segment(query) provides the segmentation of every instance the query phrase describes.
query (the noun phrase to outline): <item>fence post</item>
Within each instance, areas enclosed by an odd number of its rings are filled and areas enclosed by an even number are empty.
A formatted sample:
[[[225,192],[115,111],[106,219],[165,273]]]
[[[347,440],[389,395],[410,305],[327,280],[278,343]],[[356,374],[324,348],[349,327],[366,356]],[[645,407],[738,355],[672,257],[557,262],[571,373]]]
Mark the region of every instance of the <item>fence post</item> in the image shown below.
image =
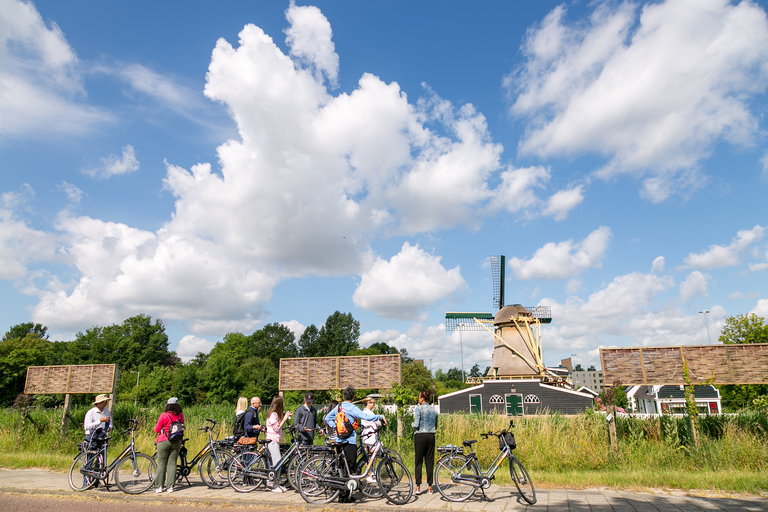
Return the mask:
[[[61,424],[60,432],[60,436],[64,436],[66,431],[67,425],[67,420],[69,415],[71,396],[68,392],[65,397],[63,408]]]

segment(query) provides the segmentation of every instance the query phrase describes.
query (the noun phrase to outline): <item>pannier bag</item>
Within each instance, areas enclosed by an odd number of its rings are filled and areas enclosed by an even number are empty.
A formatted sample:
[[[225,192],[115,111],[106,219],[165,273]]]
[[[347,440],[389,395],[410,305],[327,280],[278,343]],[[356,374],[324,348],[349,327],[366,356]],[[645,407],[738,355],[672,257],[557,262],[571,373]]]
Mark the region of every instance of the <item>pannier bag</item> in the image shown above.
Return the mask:
[[[237,444],[242,445],[253,445],[257,444],[259,438],[255,437],[240,437],[242,438],[238,439]]]

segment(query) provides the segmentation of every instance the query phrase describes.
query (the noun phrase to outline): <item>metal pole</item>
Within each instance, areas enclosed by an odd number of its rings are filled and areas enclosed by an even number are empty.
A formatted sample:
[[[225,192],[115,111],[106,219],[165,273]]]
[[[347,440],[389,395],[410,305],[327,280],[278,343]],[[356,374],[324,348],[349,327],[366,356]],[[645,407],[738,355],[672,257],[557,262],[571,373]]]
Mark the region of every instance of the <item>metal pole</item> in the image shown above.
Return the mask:
[[[463,380],[464,384],[466,381],[466,377],[464,369],[463,348],[463,344],[462,331],[463,330],[459,329],[460,336],[460,340],[461,360],[462,372]]]
[[[699,314],[703,314],[704,315],[705,323],[708,339],[708,343],[711,344],[711,340],[710,333],[708,325],[707,314],[711,311],[707,310],[703,310],[705,311],[699,311]]]

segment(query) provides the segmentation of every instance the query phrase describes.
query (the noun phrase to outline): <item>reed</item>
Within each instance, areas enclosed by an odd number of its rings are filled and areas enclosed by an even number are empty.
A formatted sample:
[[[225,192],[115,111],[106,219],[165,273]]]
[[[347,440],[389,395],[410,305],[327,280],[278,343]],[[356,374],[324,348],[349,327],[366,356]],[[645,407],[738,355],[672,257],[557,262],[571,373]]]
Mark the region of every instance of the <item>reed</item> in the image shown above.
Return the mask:
[[[528,469],[537,487],[579,488],[597,486],[631,489],[672,488],[688,490],[699,489],[756,493],[768,491],[768,422],[765,414],[703,417],[701,443],[696,447],[690,446],[687,419],[666,417],[650,419],[622,418],[618,419],[619,449],[609,448],[605,416],[589,411],[581,415],[565,416],[559,414],[531,416],[515,419],[516,455]],[[33,410],[29,413],[42,432],[15,410],[0,410],[0,466],[13,468],[38,467],[67,470],[83,436],[80,426],[70,426],[65,435],[60,436],[61,410]],[[510,419],[502,416],[454,414],[440,416],[436,441],[438,445],[452,444],[461,446],[463,440],[476,439],[475,449],[483,467],[488,466],[499,452],[496,438],[482,439],[480,433],[506,429]],[[208,417],[218,422],[219,438],[231,434],[234,408],[228,405],[218,406],[192,406],[184,409],[187,427],[188,449],[194,455],[207,441],[207,435],[199,429]],[[154,453],[154,426],[163,407],[145,408],[120,403],[113,412],[116,430],[125,429],[129,418],[139,419],[140,424],[136,437],[138,449],[148,454]],[[404,436],[399,440],[396,435],[396,418],[389,417],[388,426],[381,436],[385,445],[398,450],[411,471],[413,467],[413,440],[410,416],[404,418]],[[114,432],[109,456],[117,455],[129,440]],[[503,464],[496,474],[495,483],[511,485],[507,464]],[[72,417],[81,424],[88,406],[71,410]]]

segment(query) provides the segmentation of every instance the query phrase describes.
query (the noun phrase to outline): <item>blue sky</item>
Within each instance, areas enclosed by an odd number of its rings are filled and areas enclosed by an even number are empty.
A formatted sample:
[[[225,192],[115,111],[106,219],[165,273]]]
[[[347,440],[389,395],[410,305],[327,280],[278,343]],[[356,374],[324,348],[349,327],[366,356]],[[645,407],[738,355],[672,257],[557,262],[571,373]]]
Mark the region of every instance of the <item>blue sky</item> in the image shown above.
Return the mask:
[[[506,303],[552,306],[553,322],[541,331],[545,363],[553,365],[574,353],[581,364],[599,364],[599,347],[704,344],[717,338],[726,316],[753,312],[768,318],[766,91],[768,83],[768,20],[765,1],[673,0],[662,2],[315,2],[71,2],[0,0],[0,322],[7,327],[29,320],[47,325],[52,338],[66,340],[94,325],[108,325],[140,313],[164,320],[173,348],[184,358],[209,349],[229,331],[249,333],[268,323],[283,322],[298,334],[340,309],[361,321],[361,345],[384,341],[442,368],[462,365],[458,334],[444,332],[444,311],[492,311],[490,255],[507,255]],[[493,341],[483,332],[462,335],[464,367],[490,365]]]

